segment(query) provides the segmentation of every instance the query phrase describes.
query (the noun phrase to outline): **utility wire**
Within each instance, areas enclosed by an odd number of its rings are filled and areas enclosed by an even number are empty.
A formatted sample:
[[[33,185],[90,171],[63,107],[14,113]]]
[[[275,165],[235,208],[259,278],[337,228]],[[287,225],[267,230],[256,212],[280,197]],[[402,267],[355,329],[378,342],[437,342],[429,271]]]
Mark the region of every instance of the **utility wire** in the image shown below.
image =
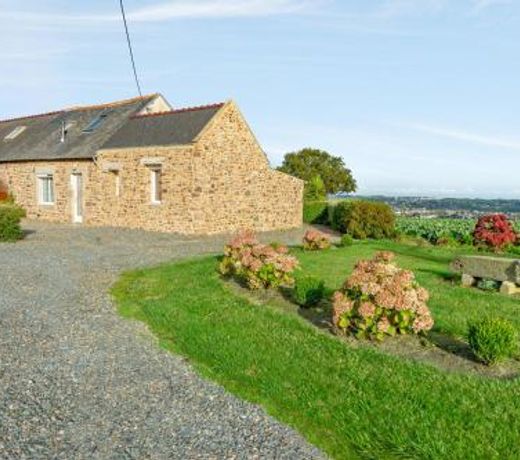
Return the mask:
[[[124,7],[123,0],[120,0],[120,4],[124,25],[129,52],[135,81],[137,88],[139,96],[142,96],[142,93],[140,83],[137,72],[136,67],[133,50],[130,36]]]

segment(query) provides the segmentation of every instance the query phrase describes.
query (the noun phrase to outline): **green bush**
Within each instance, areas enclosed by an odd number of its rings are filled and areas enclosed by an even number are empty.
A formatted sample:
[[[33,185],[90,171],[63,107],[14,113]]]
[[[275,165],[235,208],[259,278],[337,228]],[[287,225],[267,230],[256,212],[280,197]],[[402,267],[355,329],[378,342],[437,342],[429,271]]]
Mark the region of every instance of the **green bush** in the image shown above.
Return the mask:
[[[297,278],[295,284],[293,291],[293,300],[299,305],[303,307],[310,307],[315,305],[323,299],[325,292],[325,286],[324,281],[311,276],[304,276],[306,277]]]
[[[471,349],[476,356],[484,363],[490,365],[512,356],[517,350],[517,333],[513,325],[507,320],[496,318],[489,318],[470,324],[468,330],[468,341]]]
[[[348,234],[343,234],[340,240],[339,246],[342,247],[349,247],[353,245],[354,243],[354,239]]]
[[[477,283],[477,287],[483,291],[492,292],[498,291],[500,288],[501,283],[498,281],[490,279],[480,279]]]
[[[304,194],[304,199],[307,201],[325,201],[327,194],[326,189],[323,181],[320,175],[318,175],[311,178],[311,180],[305,183]]]
[[[25,210],[19,206],[8,204],[2,204],[0,207],[0,241],[6,242],[7,241],[15,241],[21,239],[23,236],[23,232],[20,225],[20,221],[25,215]]]
[[[328,203],[325,201],[311,201],[307,202],[304,202],[303,213],[303,219],[305,223],[314,224],[321,224],[326,225],[329,223],[328,212]]]
[[[361,200],[349,200],[337,204],[334,211],[333,222],[333,227],[342,233],[346,233],[357,239],[381,239],[395,237],[395,216],[390,206],[384,203]]]

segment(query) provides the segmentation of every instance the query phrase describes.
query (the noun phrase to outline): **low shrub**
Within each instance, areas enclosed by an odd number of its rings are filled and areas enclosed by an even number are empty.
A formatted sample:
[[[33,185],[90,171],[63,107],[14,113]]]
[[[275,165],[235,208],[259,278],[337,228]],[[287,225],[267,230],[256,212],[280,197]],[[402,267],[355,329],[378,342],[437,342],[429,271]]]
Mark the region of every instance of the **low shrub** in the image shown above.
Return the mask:
[[[325,286],[324,281],[311,276],[306,276],[297,278],[296,279],[293,291],[293,300],[299,305],[303,307],[311,307],[316,305],[323,299],[325,292]]]
[[[353,245],[354,243],[354,239],[349,234],[345,234],[341,236],[341,237],[339,245],[341,247],[349,247]]]
[[[501,283],[498,281],[491,279],[479,279],[477,283],[477,287],[483,291],[492,292],[498,291],[500,288]]]
[[[338,203],[335,207],[333,218],[333,228],[343,233],[347,233],[356,239],[365,239],[370,238],[375,239],[392,238],[395,234],[395,216],[390,206],[384,203],[360,200],[349,200]]]
[[[513,245],[517,242],[518,238],[517,234],[512,224],[505,214],[493,214],[479,218],[473,233],[473,241],[475,246],[486,249],[490,249],[494,251],[499,251]]]
[[[331,242],[329,236],[317,230],[308,230],[305,234],[303,238],[303,249],[308,250],[314,251],[327,249],[331,247]]]
[[[520,245],[517,244],[517,245],[507,248],[507,251],[512,254],[516,255],[520,255]]]
[[[296,258],[288,254],[288,247],[279,244],[261,245],[252,231],[240,232],[225,248],[224,256],[219,266],[220,273],[226,276],[233,276],[238,280],[246,283],[249,289],[272,288],[284,285],[291,286],[294,282],[293,274],[299,263]]]
[[[411,333],[416,334],[430,330],[434,323],[426,302],[429,297],[428,291],[417,284],[413,273],[402,269],[392,263],[395,254],[388,252],[380,252],[371,260],[363,260],[358,262],[352,274],[346,281],[342,289],[336,292],[333,297],[333,324],[337,333],[351,333],[360,338],[368,338],[381,340],[386,336]]]
[[[11,204],[0,204],[0,241],[6,242],[20,240],[23,236],[23,232],[20,224],[21,220],[26,214],[24,209],[19,206]]]
[[[329,224],[328,203],[325,201],[310,201],[308,202],[304,202],[303,211],[303,219],[305,223],[312,224],[318,224],[327,225]]]
[[[513,325],[507,320],[496,318],[487,318],[469,325],[468,330],[468,341],[471,349],[476,356],[484,363],[490,365],[494,364],[506,358],[513,356],[517,350],[517,333]]]

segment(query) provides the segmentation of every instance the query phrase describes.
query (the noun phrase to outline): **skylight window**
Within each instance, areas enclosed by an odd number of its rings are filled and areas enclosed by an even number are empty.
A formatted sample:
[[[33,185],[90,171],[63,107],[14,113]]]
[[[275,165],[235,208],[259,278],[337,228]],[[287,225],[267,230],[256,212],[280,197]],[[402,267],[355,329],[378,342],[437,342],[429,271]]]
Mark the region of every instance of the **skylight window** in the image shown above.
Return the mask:
[[[18,126],[13,130],[10,133],[4,137],[4,140],[13,140],[23,132],[26,130],[26,126]]]
[[[83,129],[83,133],[91,133],[98,129],[104,122],[107,117],[108,117],[109,113],[105,111],[99,114],[91,120],[89,124]]]

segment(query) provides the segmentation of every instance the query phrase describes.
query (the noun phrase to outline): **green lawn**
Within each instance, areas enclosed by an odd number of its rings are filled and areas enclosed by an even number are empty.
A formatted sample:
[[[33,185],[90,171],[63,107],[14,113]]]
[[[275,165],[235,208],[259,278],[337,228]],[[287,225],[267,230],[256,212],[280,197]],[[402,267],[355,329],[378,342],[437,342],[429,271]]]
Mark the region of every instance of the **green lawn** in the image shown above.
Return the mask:
[[[262,405],[273,416],[297,429],[310,441],[335,458],[342,459],[360,458],[489,459],[520,458],[520,383],[515,380],[499,380],[441,371],[431,366],[388,355],[368,347],[352,347],[312,326],[299,316],[270,305],[258,306],[233,292],[219,277],[215,270],[216,258],[203,258],[125,274],[113,290],[122,315],[146,322],[166,348],[188,357],[199,371],[241,397]],[[390,249],[397,253],[400,265],[415,270],[418,279],[432,294],[430,305],[438,330],[455,335],[464,335],[467,318],[476,318],[491,311],[511,320],[520,328],[519,301],[498,295],[460,288],[449,280],[448,264],[456,252],[448,249],[420,248],[393,243],[360,243],[353,247],[317,253],[294,251],[300,259],[304,270],[325,278],[328,288],[333,289],[340,285],[357,259],[371,256],[378,249]]]

